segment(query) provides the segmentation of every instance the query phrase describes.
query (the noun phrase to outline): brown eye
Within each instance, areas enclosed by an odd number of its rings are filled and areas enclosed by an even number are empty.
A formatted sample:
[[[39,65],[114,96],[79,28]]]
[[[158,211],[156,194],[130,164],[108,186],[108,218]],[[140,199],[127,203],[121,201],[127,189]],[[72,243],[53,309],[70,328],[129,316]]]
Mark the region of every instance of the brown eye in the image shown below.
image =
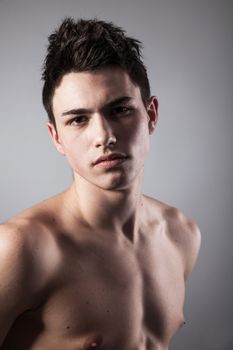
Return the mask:
[[[115,116],[124,116],[130,114],[130,113],[132,109],[132,108],[124,106],[119,106],[114,108],[110,111],[110,115]]]
[[[86,117],[84,116],[78,116],[80,117],[76,117],[68,122],[69,124],[69,125],[73,126],[77,126],[82,124],[86,121]]]

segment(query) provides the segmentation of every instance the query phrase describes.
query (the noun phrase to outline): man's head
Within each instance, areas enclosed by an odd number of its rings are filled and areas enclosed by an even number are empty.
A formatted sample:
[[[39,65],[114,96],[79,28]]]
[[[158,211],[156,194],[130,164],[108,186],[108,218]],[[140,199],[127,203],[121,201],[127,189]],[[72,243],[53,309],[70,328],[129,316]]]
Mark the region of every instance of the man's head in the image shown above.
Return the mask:
[[[75,22],[72,18],[66,18],[57,30],[49,36],[49,44],[46,58],[44,64],[43,73],[42,77],[44,81],[43,94],[43,103],[48,115],[50,122],[55,125],[55,121],[52,102],[55,89],[59,84],[64,75],[71,72],[91,72],[106,67],[120,67],[128,74],[133,83],[140,88],[142,100],[146,107],[150,94],[150,88],[146,69],[141,59],[141,45],[140,41],[126,36],[124,30],[110,23],[97,20],[85,20],[81,19]]]
[[[155,128],[157,120],[157,111],[158,103],[156,97],[150,96],[150,89],[146,71],[140,57],[139,41],[125,37],[124,31],[108,23],[95,20],[87,21],[81,20],[76,23],[71,19],[66,19],[57,31],[50,36],[50,44],[47,57],[45,61],[44,74],[45,83],[43,93],[43,101],[49,116],[48,128],[53,141],[58,151],[65,156],[73,171],[76,180],[86,182],[105,189],[121,189],[131,186],[143,169],[144,163],[149,150],[149,136]],[[124,158],[124,162],[104,163],[94,164],[102,156]]]

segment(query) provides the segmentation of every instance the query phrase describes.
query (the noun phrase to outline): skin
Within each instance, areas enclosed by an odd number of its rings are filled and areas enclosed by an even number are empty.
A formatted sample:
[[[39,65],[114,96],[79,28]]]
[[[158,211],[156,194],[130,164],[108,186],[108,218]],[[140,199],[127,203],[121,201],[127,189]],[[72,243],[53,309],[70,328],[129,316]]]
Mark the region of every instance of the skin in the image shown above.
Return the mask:
[[[94,72],[70,73],[64,76],[54,93],[53,104],[56,127],[48,122],[48,130],[57,149],[67,160],[73,170],[74,182],[68,190],[33,207],[24,211],[0,226],[0,338],[1,350],[60,350],[86,350],[90,349],[115,350],[167,350],[173,336],[184,323],[183,311],[186,280],[194,266],[200,246],[200,232],[196,224],[177,209],[142,194],[144,163],[149,151],[150,136],[155,129],[158,115],[158,102],[156,97],[151,97],[147,106],[143,105],[140,90],[120,68],[107,68]],[[112,152],[121,152],[129,157],[123,162],[112,168],[106,169],[92,164],[98,157]],[[111,137],[113,141],[110,146],[107,141]]]

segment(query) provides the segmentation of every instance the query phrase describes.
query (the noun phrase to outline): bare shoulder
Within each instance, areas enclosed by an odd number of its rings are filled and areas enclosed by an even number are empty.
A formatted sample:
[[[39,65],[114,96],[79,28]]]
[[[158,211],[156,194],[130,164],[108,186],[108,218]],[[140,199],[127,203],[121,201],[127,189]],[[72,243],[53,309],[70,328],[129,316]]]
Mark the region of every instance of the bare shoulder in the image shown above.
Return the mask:
[[[166,225],[166,232],[169,239],[174,245],[178,250],[181,255],[183,261],[184,267],[184,277],[186,280],[193,268],[197,259],[201,243],[201,233],[199,228],[197,224],[190,218],[185,215],[180,209],[170,206],[167,204],[154,199],[150,197],[147,197],[150,203],[153,208],[155,215],[159,217]]]
[[[29,209],[21,213],[4,223],[0,225],[0,319],[0,347],[11,326],[16,318],[28,309],[36,308],[40,304],[49,282],[52,273],[52,266],[51,251],[53,247],[52,241],[49,237],[44,220],[45,216],[42,209],[43,206],[38,205],[32,209]]]
[[[36,264],[40,265],[40,260],[42,260],[42,256],[40,254],[42,250],[43,242],[48,241],[45,226],[41,223],[40,219],[33,216],[25,216],[25,214],[20,214],[6,222],[0,225],[0,260],[10,261],[11,268],[18,269],[24,274],[30,274],[30,278],[32,281],[33,276],[36,276],[31,270],[36,267]]]
[[[9,260],[12,269],[20,269],[27,270],[30,265],[25,262],[29,260],[29,240],[26,238],[29,237],[29,225],[24,221],[27,221],[22,219],[16,218],[18,219],[12,219],[0,225],[0,254],[1,266],[6,268]],[[5,270],[0,272],[8,271],[4,269]]]
[[[24,290],[32,291],[32,294],[42,288],[47,282],[48,276],[56,262],[57,251],[56,246],[56,242],[53,234],[55,223],[55,219],[53,216],[53,211],[48,209],[50,206],[45,201],[36,205],[31,208],[27,209],[0,225],[0,264],[2,268],[0,271],[0,278],[4,275],[9,282],[10,276],[16,276],[19,282],[21,277],[24,286]]]

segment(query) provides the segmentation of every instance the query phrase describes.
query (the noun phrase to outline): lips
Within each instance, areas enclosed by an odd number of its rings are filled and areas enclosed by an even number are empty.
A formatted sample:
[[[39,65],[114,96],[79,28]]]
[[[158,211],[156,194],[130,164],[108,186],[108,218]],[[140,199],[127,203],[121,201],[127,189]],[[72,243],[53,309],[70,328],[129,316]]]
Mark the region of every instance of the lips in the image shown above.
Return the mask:
[[[124,159],[128,157],[124,154],[120,153],[112,153],[112,154],[100,156],[100,157],[96,159],[96,161],[92,164],[95,165],[96,165],[102,162],[104,162],[116,159]]]

